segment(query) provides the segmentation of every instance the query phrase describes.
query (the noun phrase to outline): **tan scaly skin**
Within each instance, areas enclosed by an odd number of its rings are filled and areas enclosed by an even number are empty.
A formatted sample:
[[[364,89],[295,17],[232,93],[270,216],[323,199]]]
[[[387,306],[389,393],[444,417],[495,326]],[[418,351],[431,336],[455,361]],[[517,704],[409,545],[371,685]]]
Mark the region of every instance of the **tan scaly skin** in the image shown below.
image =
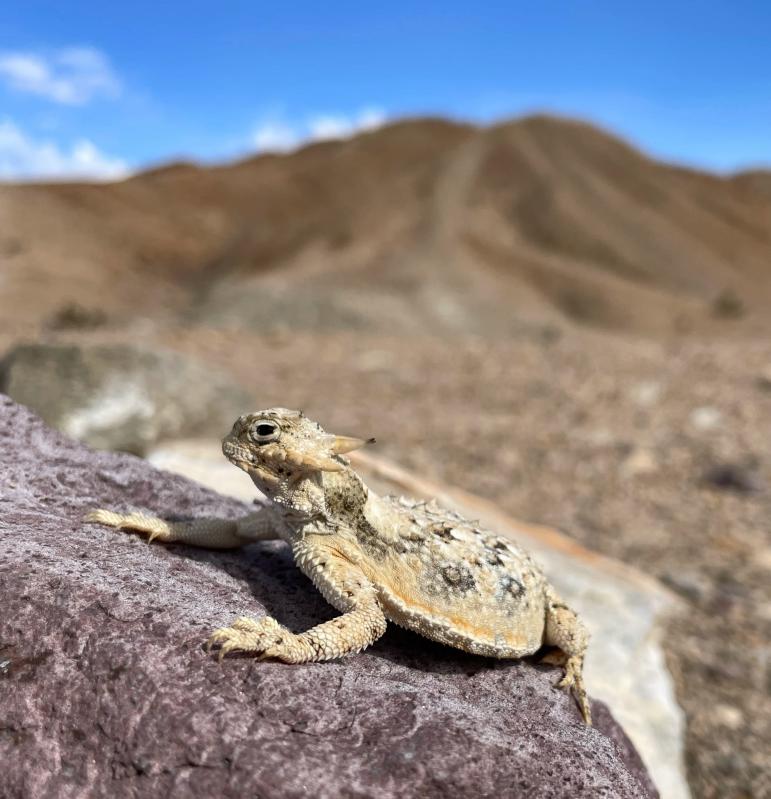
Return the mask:
[[[377,495],[366,487],[342,455],[369,442],[330,434],[299,412],[276,408],[241,416],[223,442],[224,456],[249,474],[258,488],[273,501],[268,507],[237,520],[203,519],[192,522],[170,522],[144,514],[94,510],[85,521],[148,534],[148,539],[221,549],[237,548],[253,541],[283,539],[291,548],[297,565],[342,615],[297,635],[270,618],[240,618],[212,634],[208,646],[218,646],[220,657],[236,650],[295,663],[332,659],[362,650],[382,636],[389,620],[434,640],[471,653],[498,658],[519,658],[534,653],[545,644],[559,647],[565,674],[558,686],[571,690],[587,724],[592,723],[582,672],[589,634],[575,613],[562,602],[528,554],[512,542],[482,528],[435,504]]]

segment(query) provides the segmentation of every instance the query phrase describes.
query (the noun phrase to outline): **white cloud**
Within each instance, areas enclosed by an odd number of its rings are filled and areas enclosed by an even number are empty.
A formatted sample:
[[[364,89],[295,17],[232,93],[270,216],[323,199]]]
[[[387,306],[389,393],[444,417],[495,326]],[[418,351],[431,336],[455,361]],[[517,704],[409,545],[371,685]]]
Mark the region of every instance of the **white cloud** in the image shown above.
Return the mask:
[[[286,152],[296,148],[300,141],[299,132],[283,121],[269,119],[262,122],[256,127],[252,137],[252,142],[255,148],[259,151]]]
[[[314,140],[347,138],[357,133],[375,129],[383,125],[386,120],[386,115],[382,110],[374,108],[367,108],[352,117],[347,117],[340,115],[320,115],[311,118],[308,123],[310,138]]]
[[[60,50],[46,55],[38,53],[22,52],[0,52],[0,78],[8,88],[18,92],[36,95],[57,103],[76,106],[87,104],[96,97],[116,98],[121,93],[121,85],[105,54],[94,48],[80,47]]]
[[[130,173],[127,164],[121,159],[105,155],[88,139],[77,140],[67,151],[52,141],[35,139],[29,136],[10,120],[0,121],[0,179],[8,180],[41,179],[59,179],[113,180],[125,177]]]
[[[276,115],[265,118],[255,127],[250,141],[257,151],[284,152],[291,151],[311,141],[348,138],[359,133],[375,129],[383,125],[387,119],[385,112],[380,108],[368,107],[350,116],[329,113],[313,115],[293,125]]]

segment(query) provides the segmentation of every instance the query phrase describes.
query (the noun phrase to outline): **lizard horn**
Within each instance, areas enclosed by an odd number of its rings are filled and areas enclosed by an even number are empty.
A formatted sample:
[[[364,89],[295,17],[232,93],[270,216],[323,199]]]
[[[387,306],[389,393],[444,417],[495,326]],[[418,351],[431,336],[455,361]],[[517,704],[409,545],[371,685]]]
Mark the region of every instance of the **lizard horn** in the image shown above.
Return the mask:
[[[374,438],[365,439],[343,436],[334,436],[331,447],[331,451],[336,454],[344,454],[360,448],[364,446],[375,442]]]

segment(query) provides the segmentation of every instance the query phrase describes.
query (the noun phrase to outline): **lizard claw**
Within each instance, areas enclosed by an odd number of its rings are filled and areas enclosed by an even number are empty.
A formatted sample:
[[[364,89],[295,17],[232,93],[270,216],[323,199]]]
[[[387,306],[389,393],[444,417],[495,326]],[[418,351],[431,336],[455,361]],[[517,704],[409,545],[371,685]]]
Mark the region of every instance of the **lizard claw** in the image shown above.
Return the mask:
[[[225,641],[228,639],[230,632],[230,628],[223,627],[218,629],[213,632],[207,641],[206,644],[207,651],[211,651],[212,647]]]
[[[565,690],[569,690],[574,685],[575,681],[574,676],[570,673],[566,672],[564,676],[559,680],[555,683],[555,687],[561,689]]]
[[[238,630],[249,632],[255,632],[263,630],[265,625],[255,620],[245,616],[240,616],[231,624],[231,628]]]
[[[107,526],[111,526],[116,527],[120,525],[121,515],[105,509],[93,509],[84,515],[82,522],[94,524],[101,524]]]
[[[225,640],[221,645],[218,655],[218,661],[221,663],[227,653],[238,648],[236,643],[231,640]]]

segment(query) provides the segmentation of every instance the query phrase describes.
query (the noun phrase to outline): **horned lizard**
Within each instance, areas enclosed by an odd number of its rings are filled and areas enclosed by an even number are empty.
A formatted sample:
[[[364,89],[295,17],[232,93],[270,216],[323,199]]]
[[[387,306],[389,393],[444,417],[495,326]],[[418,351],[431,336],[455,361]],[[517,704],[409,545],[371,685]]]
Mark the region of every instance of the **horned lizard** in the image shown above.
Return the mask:
[[[92,510],[85,521],[146,533],[149,541],[178,542],[209,548],[236,548],[254,541],[282,538],[292,549],[295,563],[342,615],[296,635],[270,617],[255,619],[242,617],[213,633],[208,646],[219,646],[220,657],[235,650],[292,663],[326,660],[361,651],[383,635],[389,620],[433,640],[476,654],[498,658],[518,658],[535,653],[544,644],[558,647],[565,675],[558,685],[572,690],[586,724],[592,723],[582,672],[589,634],[575,613],[560,599],[532,558],[520,547],[434,504],[393,497],[380,497],[368,489],[343,455],[370,441],[329,434],[299,411],[274,408],[241,416],[221,444],[225,457],[249,474],[256,486],[272,501],[270,505],[239,520],[203,519],[191,522],[173,522],[139,513],[122,514],[107,510]]]

